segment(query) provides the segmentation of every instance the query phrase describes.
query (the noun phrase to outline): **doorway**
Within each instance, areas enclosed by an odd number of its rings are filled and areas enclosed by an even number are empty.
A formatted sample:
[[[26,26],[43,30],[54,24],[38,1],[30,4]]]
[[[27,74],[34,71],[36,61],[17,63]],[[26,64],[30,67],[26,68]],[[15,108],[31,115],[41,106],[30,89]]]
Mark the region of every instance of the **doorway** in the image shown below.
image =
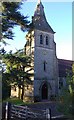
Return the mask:
[[[48,99],[48,86],[45,82],[42,87],[42,99],[45,99],[43,100]]]

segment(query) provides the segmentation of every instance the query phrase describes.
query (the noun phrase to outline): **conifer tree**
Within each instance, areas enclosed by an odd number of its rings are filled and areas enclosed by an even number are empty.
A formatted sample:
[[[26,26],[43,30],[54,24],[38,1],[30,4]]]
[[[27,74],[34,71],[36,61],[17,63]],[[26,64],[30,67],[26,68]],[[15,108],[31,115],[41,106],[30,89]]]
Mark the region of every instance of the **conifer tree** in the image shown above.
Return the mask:
[[[2,35],[1,41],[5,43],[4,40],[5,38],[9,39],[13,39],[14,35],[12,29],[15,28],[13,27],[17,25],[20,26],[21,30],[23,31],[27,29],[29,22],[27,19],[28,17],[27,16],[23,16],[20,11],[22,3],[20,2],[2,2],[2,16],[1,14],[2,20],[2,31],[1,35],[2,33],[1,37]]]
[[[3,74],[3,80],[8,82],[8,84],[12,84],[13,83],[15,87],[16,84],[19,88],[19,93],[20,93],[20,89],[22,89],[22,93],[21,98],[23,101],[24,90],[24,86],[30,84],[32,85],[32,81],[31,78],[33,75],[34,74],[29,72],[32,70],[33,70],[33,66],[30,64],[32,59],[31,57],[24,55],[24,53],[20,50],[18,51],[17,52],[13,54],[11,53],[5,54],[3,58],[3,62],[5,63],[6,67],[5,72]],[[20,94],[19,95],[20,98]]]

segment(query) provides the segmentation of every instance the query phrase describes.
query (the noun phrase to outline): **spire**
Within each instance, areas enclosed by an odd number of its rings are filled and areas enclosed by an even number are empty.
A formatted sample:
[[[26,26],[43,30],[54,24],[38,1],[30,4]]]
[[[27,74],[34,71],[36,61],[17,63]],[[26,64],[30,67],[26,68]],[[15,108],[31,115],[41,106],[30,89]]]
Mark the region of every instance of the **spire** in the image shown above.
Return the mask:
[[[42,4],[41,0],[38,0],[38,1],[34,15],[34,16],[41,15],[45,15],[44,12],[44,8]]]
[[[54,34],[55,33],[51,27],[48,23],[45,16],[43,4],[42,4],[41,0],[38,0],[38,2],[36,6],[36,11],[35,9],[34,16],[32,18],[32,22],[34,26],[34,28],[40,30],[50,32]]]

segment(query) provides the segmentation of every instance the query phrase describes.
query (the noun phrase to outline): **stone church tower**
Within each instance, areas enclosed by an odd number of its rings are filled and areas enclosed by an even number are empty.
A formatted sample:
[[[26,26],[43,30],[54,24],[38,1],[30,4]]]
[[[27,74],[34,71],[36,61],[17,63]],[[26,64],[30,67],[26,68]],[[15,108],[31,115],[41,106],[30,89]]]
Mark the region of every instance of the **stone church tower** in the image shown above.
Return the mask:
[[[46,100],[50,100],[52,96],[53,97],[56,96],[58,93],[58,66],[56,52],[56,43],[54,41],[54,35],[55,33],[51,27],[48,23],[45,16],[44,9],[42,2],[39,0],[37,4],[36,9],[34,13],[34,17],[33,15],[32,20],[33,29],[29,32],[28,33],[26,36],[27,41],[25,46],[26,54],[28,55],[32,55],[34,58],[34,78],[32,78],[34,81],[34,100],[37,101]]]

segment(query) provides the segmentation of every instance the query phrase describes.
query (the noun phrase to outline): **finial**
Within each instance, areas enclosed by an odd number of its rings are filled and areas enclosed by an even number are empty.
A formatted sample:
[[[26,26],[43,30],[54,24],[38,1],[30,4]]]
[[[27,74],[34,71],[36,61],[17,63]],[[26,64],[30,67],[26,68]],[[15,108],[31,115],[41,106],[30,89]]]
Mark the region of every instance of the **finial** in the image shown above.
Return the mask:
[[[38,0],[38,4],[40,4],[41,0]]]

